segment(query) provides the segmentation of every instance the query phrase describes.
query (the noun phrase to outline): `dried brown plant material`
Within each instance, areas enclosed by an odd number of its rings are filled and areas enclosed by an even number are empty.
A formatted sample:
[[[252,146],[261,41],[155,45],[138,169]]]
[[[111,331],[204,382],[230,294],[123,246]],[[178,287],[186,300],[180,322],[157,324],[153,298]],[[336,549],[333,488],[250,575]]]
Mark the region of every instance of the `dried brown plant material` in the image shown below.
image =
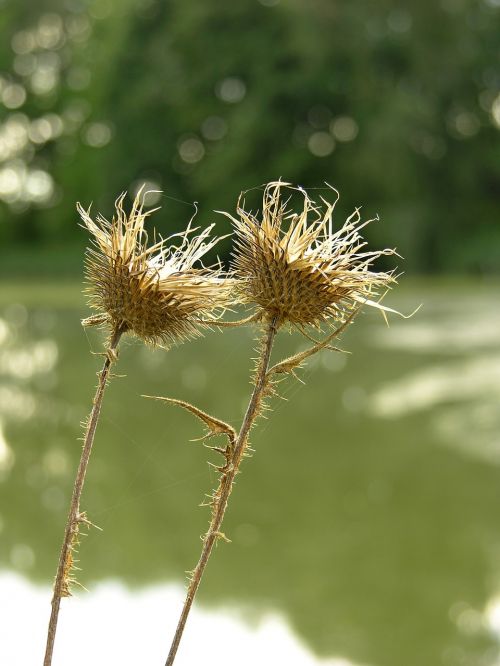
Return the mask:
[[[90,306],[100,313],[95,316],[97,324],[106,321],[110,327],[120,326],[123,331],[132,333],[148,343],[168,345],[199,335],[202,327],[218,321],[230,299],[231,281],[225,278],[220,264],[206,269],[201,263],[202,257],[215,246],[219,239],[210,237],[214,224],[197,234],[190,224],[184,232],[159,240],[148,247],[148,236],[144,227],[146,218],[154,211],[144,211],[141,190],[136,197],[129,213],[124,210],[124,193],[116,200],[114,218],[110,222],[99,214],[94,222],[87,210],[78,203],[77,208],[85,226],[93,236],[93,248],[88,250],[86,261],[87,292]]]
[[[90,415],[86,422],[82,453],[77,472],[56,575],[44,662],[44,666],[51,665],[61,599],[71,594],[71,585],[77,584],[74,573],[74,555],[80,532],[80,524],[92,525],[85,514],[80,511],[80,501],[104,394],[110,375],[111,366],[117,359],[119,341],[124,333],[132,333],[147,343],[166,345],[179,342],[200,334],[204,327],[217,324],[231,298],[232,281],[226,278],[220,265],[206,269],[200,261],[219,239],[210,237],[213,225],[196,235],[190,221],[186,230],[165,240],[161,239],[148,246],[148,237],[144,227],[146,218],[152,211],[144,212],[142,193],[141,189],[134,200],[129,214],[124,209],[125,193],[118,198],[115,205],[115,214],[110,222],[100,215],[93,221],[88,210],[76,205],[85,226],[92,235],[93,247],[88,250],[86,266],[87,288],[90,305],[99,312],[83,321],[83,325],[106,325],[110,334],[104,361]]]
[[[250,430],[266,406],[266,399],[276,393],[275,386],[282,376],[292,374],[312,355],[325,349],[339,351],[331,343],[346,329],[364,304],[386,312],[395,312],[376,301],[379,289],[389,287],[395,280],[392,273],[376,272],[372,269],[373,262],[382,255],[393,255],[395,250],[367,251],[359,231],[369,222],[363,222],[357,209],[339,230],[334,230],[332,217],[338,196],[333,204],[322,198],[319,205],[302,189],[277,180],[265,186],[261,215],[255,215],[245,210],[242,194],[238,200],[237,217],[224,213],[233,221],[236,238],[236,247],[233,266],[239,300],[254,307],[255,313],[245,322],[258,321],[262,329],[253,379],[253,389],[241,427],[236,438],[231,426],[183,401],[163,399],[166,403],[175,404],[189,410],[209,427],[208,436],[224,433],[229,440],[225,448],[211,447],[225,458],[224,465],[216,467],[220,474],[218,486],[209,498],[212,511],[210,526],[204,537],[200,558],[190,577],[188,590],[165,666],[173,666],[189,613],[214,546],[220,538],[227,540],[221,529],[230,494],[242,460],[248,451]],[[271,350],[277,333],[283,325],[294,326],[314,344],[308,349],[270,366]],[[310,326],[319,329],[326,323],[329,327],[323,340],[316,341],[307,331]],[[299,211],[295,213],[294,204],[298,196],[302,200]]]
[[[375,300],[379,289],[390,286],[395,280],[392,273],[374,272],[370,267],[379,256],[396,254],[394,250],[365,251],[366,244],[360,233],[361,229],[374,220],[362,221],[358,208],[338,230],[334,230],[332,219],[338,195],[332,204],[322,198],[319,204],[311,199],[305,190],[277,180],[265,185],[261,215],[246,211],[242,194],[238,200],[237,217],[224,213],[233,221],[236,240],[234,259],[235,276],[238,280],[238,292],[242,301],[254,306],[269,319],[275,319],[278,327],[286,323],[300,327],[317,326],[329,319],[343,322],[349,314],[362,303],[386,311],[392,311]],[[298,195],[302,200],[301,208],[297,213],[289,205]]]

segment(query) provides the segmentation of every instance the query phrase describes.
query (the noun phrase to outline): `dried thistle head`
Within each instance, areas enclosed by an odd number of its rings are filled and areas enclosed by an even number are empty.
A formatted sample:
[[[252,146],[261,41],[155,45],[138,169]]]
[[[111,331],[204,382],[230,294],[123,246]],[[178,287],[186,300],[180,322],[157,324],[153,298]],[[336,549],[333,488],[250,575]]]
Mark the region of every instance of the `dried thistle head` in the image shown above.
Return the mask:
[[[238,283],[237,289],[241,300],[258,308],[263,316],[275,320],[278,326],[287,323],[303,328],[308,325],[319,326],[323,321],[331,319],[342,322],[362,303],[384,310],[389,310],[375,300],[378,288],[388,286],[395,281],[392,273],[374,272],[371,268],[373,261],[383,255],[395,254],[394,250],[364,251],[366,243],[358,232],[372,220],[362,222],[358,208],[337,231],[333,229],[332,216],[338,195],[332,204],[321,198],[320,205],[313,201],[303,189],[277,180],[266,185],[263,194],[262,213],[258,216],[246,211],[241,194],[237,206],[238,219],[225,213],[233,221],[236,237],[234,259],[234,270]],[[293,197],[301,197],[301,209],[297,212],[289,207]]]
[[[90,306],[99,311],[99,315],[89,318],[89,324],[105,322],[113,329],[132,333],[150,344],[169,344],[200,334],[200,329],[212,320],[215,324],[229,302],[230,282],[225,278],[220,265],[205,269],[200,260],[220,239],[210,237],[213,224],[197,235],[190,222],[186,230],[167,239],[161,239],[148,246],[148,237],[144,227],[145,220],[154,210],[144,211],[141,189],[135,198],[129,213],[124,210],[125,192],[116,200],[114,216],[110,222],[99,214],[95,222],[87,211],[78,202],[77,209],[85,226],[91,233],[93,247],[88,249],[86,259],[87,292]]]

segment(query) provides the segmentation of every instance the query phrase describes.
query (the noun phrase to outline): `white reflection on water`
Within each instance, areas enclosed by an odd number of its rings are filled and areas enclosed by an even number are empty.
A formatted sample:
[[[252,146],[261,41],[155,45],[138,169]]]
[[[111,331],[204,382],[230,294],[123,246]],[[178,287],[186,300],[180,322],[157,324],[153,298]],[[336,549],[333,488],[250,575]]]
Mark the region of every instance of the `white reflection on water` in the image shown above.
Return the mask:
[[[9,328],[7,324],[4,320],[0,318],[0,345],[2,344],[8,339],[9,335]]]
[[[51,338],[41,338],[31,341],[19,338],[19,330],[25,326],[28,316],[26,308],[20,304],[12,304],[5,310],[6,318],[0,320],[0,374],[15,380],[29,380],[35,376],[51,373],[57,364],[59,353],[58,346],[55,340]],[[40,316],[36,322],[39,323]]]
[[[478,302],[474,305],[479,309],[465,320],[465,313],[469,310],[464,306],[459,313],[449,312],[439,320],[424,320],[421,315],[416,315],[415,320],[402,323],[391,323],[390,328],[375,327],[370,330],[369,338],[370,342],[380,347],[405,350],[417,353],[438,352],[448,354],[453,354],[461,352],[473,352],[486,347],[498,347],[500,326],[500,309],[492,310],[489,302],[482,303]]]
[[[17,420],[27,420],[34,415],[37,405],[36,399],[32,392],[24,390],[16,386],[0,386],[0,415]]]
[[[500,598],[493,598],[488,602],[483,610],[476,609],[465,601],[457,601],[449,608],[449,618],[454,623],[461,634],[470,639],[481,641],[492,637],[497,640],[497,645],[493,645],[484,651],[482,655],[473,662],[468,659],[464,650],[457,645],[449,646],[443,653],[443,661],[452,664],[482,664],[490,666],[500,666],[500,653],[498,645],[500,641]]]
[[[488,623],[484,615],[479,611],[466,602],[462,601],[458,601],[452,605],[449,611],[450,620],[455,623],[460,632],[469,636],[480,634],[485,632],[488,627]]]
[[[381,387],[371,398],[370,411],[377,416],[388,417],[398,417],[405,414],[430,408],[443,402],[469,400],[482,396],[500,395],[500,355],[491,354],[444,365],[434,365],[418,371]]]
[[[57,345],[53,339],[43,339],[16,349],[11,347],[0,353],[0,373],[21,379],[28,379],[35,375],[49,372],[56,366],[58,355],[58,350]]]
[[[465,406],[461,405],[454,405],[442,410],[434,416],[433,421],[435,430],[443,442],[447,443],[464,453],[469,454],[486,462],[500,465],[500,396],[497,388],[497,392],[483,398]]]
[[[453,301],[436,309],[431,318],[417,317],[413,321],[391,325],[390,329],[371,330],[369,339],[375,346],[421,354],[439,354],[439,361],[426,366],[378,387],[368,400],[368,411],[379,418],[402,418],[409,414],[428,411],[428,419],[423,425],[429,427],[442,443],[466,454],[490,463],[500,464],[500,355],[498,351],[500,339],[500,308],[492,309],[490,299]],[[443,355],[455,355],[457,360],[443,362]]]
[[[484,614],[484,618],[488,627],[497,637],[500,643],[500,597],[494,597],[487,603]]]
[[[494,636],[498,644],[500,644],[500,596],[496,596],[491,598],[486,605],[484,611],[481,615],[481,628],[488,631],[492,635]],[[496,660],[492,662],[492,666],[500,666],[500,659],[499,650],[497,647],[496,652]]]
[[[12,467],[14,463],[14,454],[11,448],[5,438],[1,421],[0,422],[0,481],[4,475],[4,474],[8,473]]]
[[[184,594],[183,587],[176,585],[164,585],[132,593],[120,584],[110,582],[97,586],[91,593],[64,600],[59,622],[53,666],[86,666],[91,663],[127,666],[142,664],[163,664]],[[344,658],[318,659],[295,637],[286,622],[278,615],[265,615],[257,625],[250,627],[243,621],[240,612],[231,609],[212,611],[194,608],[187,626],[176,664],[184,666],[206,663],[224,666],[281,663],[290,666],[360,666]],[[40,662],[44,651],[45,635],[50,605],[50,592],[48,588],[37,587],[17,575],[6,573],[0,575],[0,598],[10,600],[0,606],[0,623],[2,638],[0,642],[0,663],[12,666],[24,666]]]
[[[55,420],[63,418],[69,407],[60,401],[56,403],[47,392],[58,382],[56,370],[59,356],[59,349],[55,340],[49,337],[32,340],[26,338],[22,330],[28,321],[28,312],[24,305],[16,303],[5,308],[5,319],[0,318],[0,416],[7,425],[11,420],[26,421],[34,417]],[[53,318],[44,316],[44,313],[39,313],[34,319],[37,328],[48,329]]]
[[[500,400],[500,353],[474,357],[452,363],[436,365],[420,370],[379,388],[369,399],[369,411],[374,415],[384,418],[399,418],[414,412],[429,410],[428,425],[442,443],[460,452],[493,464],[500,464],[500,411],[498,407]]]

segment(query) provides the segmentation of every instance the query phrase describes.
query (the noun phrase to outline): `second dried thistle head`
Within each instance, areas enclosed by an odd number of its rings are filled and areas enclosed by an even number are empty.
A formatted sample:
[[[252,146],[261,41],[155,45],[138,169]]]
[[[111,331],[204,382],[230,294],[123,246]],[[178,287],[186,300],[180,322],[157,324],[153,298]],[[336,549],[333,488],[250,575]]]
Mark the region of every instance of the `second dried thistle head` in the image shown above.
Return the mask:
[[[233,221],[235,232],[234,270],[240,298],[243,302],[256,306],[262,315],[275,321],[278,326],[288,323],[299,327],[316,326],[329,319],[344,322],[355,309],[364,303],[383,310],[389,310],[376,301],[379,288],[388,286],[395,281],[392,273],[376,272],[371,269],[372,264],[379,256],[396,254],[392,249],[365,251],[365,242],[360,234],[360,229],[371,221],[363,222],[357,209],[337,231],[333,229],[332,215],[339,195],[332,204],[322,198],[320,204],[313,201],[303,189],[278,181],[265,185],[261,212],[258,216],[246,211],[241,195],[237,207],[237,218],[225,213]],[[297,212],[289,207],[292,196],[301,197],[301,207]]]

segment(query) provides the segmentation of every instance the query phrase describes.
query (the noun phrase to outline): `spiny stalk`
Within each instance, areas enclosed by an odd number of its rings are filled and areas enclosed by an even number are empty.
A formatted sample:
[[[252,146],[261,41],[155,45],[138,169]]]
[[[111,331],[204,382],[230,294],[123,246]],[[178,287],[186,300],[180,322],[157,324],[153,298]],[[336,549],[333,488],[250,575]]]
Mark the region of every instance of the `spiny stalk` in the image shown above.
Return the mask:
[[[219,538],[227,539],[221,529],[222,524],[235,477],[238,471],[248,443],[248,436],[251,428],[260,411],[263,397],[266,391],[268,367],[273,343],[277,331],[275,318],[266,324],[257,366],[254,388],[240,430],[225,466],[220,468],[221,474],[220,484],[213,496],[212,517],[208,531],[204,537],[202,550],[200,558],[191,576],[185,601],[165,666],[171,666],[174,661],[191,607],[200,584],[214,545]]]
[[[351,322],[358,310],[355,310],[345,322],[326,337],[305,351],[285,359],[269,368],[269,363],[273,344],[278,328],[278,323],[276,318],[267,321],[261,341],[254,379],[254,388],[239,432],[237,436],[233,428],[224,422],[183,401],[166,398],[155,397],[155,399],[178,405],[190,411],[208,426],[209,432],[203,439],[218,434],[224,434],[229,438],[226,448],[210,447],[225,457],[225,465],[215,467],[220,473],[219,485],[212,495],[210,503],[212,510],[210,526],[203,538],[203,548],[198,562],[191,574],[187,594],[165,666],[172,666],[174,661],[195,596],[199,587],[214,546],[218,539],[229,540],[221,529],[234,481],[248,446],[248,438],[250,430],[264,407],[264,398],[276,392],[272,386],[277,380],[274,375],[283,374],[295,375],[295,369],[301,367],[307,358],[324,349],[339,351],[328,343],[340,335]]]
[[[273,384],[279,380],[279,375],[293,374],[312,355],[324,349],[337,350],[330,344],[354,318],[363,304],[379,309],[383,314],[394,311],[374,300],[380,287],[389,287],[395,280],[392,273],[373,272],[372,262],[383,255],[395,255],[395,250],[365,251],[365,242],[359,232],[369,222],[362,222],[358,210],[335,232],[332,217],[337,199],[332,205],[323,199],[317,205],[303,189],[278,180],[265,185],[260,216],[245,211],[243,198],[238,199],[237,218],[228,214],[234,225],[236,240],[233,266],[236,293],[240,301],[253,306],[255,320],[264,322],[265,330],[254,380],[254,388],[238,436],[232,445],[228,429],[229,444],[223,449],[215,449],[225,456],[225,465],[217,468],[221,474],[219,486],[211,497],[212,515],[209,529],[203,540],[202,553],[190,580],[186,598],[165,666],[173,665],[191,607],[215,543],[220,538],[226,538],[221,528],[232,486],[247,446],[250,429],[264,406],[263,397],[274,393]],[[283,326],[294,327],[314,343],[310,348],[278,363],[269,370],[269,360],[276,331]],[[320,330],[323,323],[335,329],[321,341],[314,340],[306,331],[309,326]],[[186,403],[181,404],[207,423],[211,434],[216,434],[215,425],[217,419],[202,417],[200,410]],[[297,196],[303,200],[297,213],[289,207],[290,201]]]
[[[51,615],[49,623],[44,666],[51,666],[61,598],[70,594],[70,585],[74,580],[74,553],[81,524],[90,524],[84,513],[80,513],[80,500],[104,393],[121,335],[126,332],[135,335],[145,342],[154,345],[166,345],[175,344],[201,334],[201,329],[217,323],[231,299],[232,281],[227,279],[219,263],[213,268],[204,268],[201,259],[217,243],[217,239],[209,237],[213,226],[196,235],[190,221],[184,232],[156,241],[149,245],[144,223],[151,211],[145,213],[141,189],[136,196],[129,213],[124,210],[125,192],[116,200],[114,217],[109,221],[99,215],[95,221],[81,205],[77,205],[83,224],[93,237],[93,247],[87,251],[86,271],[89,305],[99,312],[83,321],[84,326],[106,326],[111,332],[111,340],[99,381],[92,410],[87,423],[82,454],[76,478],[55,581]]]
[[[117,327],[112,334],[104,365],[99,375],[99,380],[90,415],[87,423],[82,452],[78,468],[72,495],[54,586],[51,614],[48,629],[44,666],[51,666],[61,599],[70,595],[71,584],[74,580],[72,573],[74,564],[73,555],[74,549],[77,542],[80,524],[90,524],[85,514],[80,512],[80,501],[102,403],[104,393],[112,364],[116,360],[118,343],[124,331],[123,327]]]

